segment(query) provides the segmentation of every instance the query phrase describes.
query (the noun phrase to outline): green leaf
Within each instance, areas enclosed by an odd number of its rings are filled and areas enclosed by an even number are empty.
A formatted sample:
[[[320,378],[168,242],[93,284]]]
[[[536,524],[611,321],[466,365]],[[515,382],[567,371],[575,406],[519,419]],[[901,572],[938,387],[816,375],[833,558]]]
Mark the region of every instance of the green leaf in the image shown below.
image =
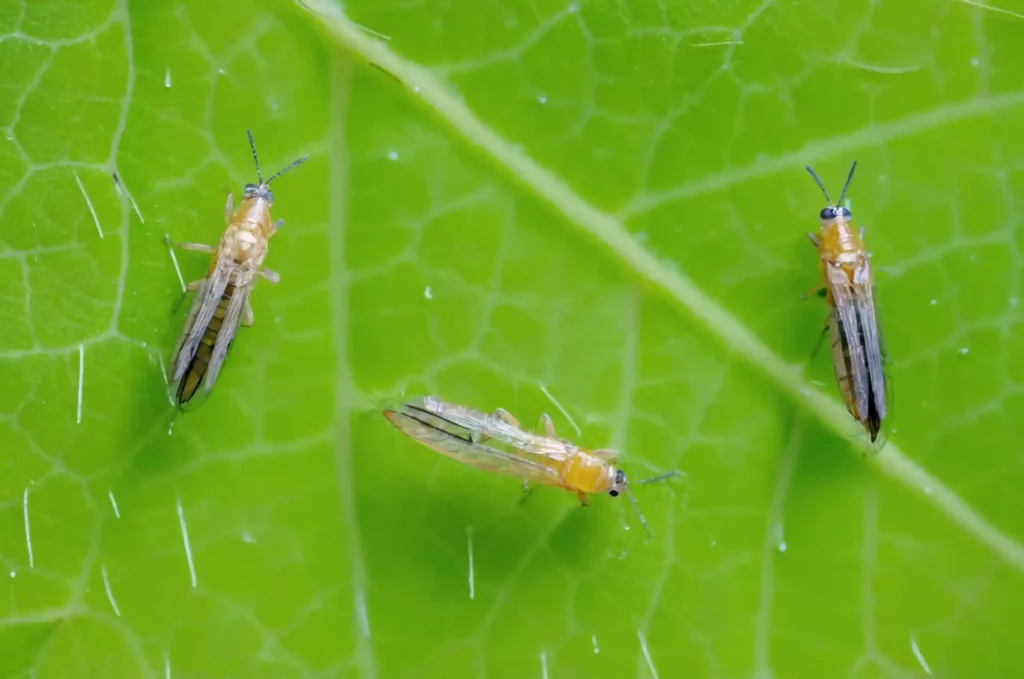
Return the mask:
[[[1024,659],[1012,627],[1024,602],[1024,524],[1018,508],[1024,346],[1018,305],[1024,102],[1017,78],[1021,17],[980,3],[946,3],[420,2],[353,0],[342,10],[328,2],[39,2],[0,7],[0,125],[0,385],[0,583],[0,675],[16,677],[764,677],[1019,676]],[[275,216],[287,219],[266,260],[283,281],[254,289],[255,327],[241,330],[212,397],[196,411],[174,417],[160,375],[182,325],[181,287],[162,237],[213,244],[222,232],[225,194],[255,179],[245,129],[253,130],[265,175],[308,152],[309,162],[275,182]],[[372,406],[404,391],[512,413],[528,426],[550,411],[561,434],[590,447],[617,446],[633,480],[679,468],[687,477],[633,489],[655,537],[647,540],[628,502],[599,496],[584,510],[569,493],[541,488],[521,506],[519,481],[458,465],[399,434]],[[853,159],[861,162],[848,196],[871,250],[896,391],[887,444],[876,457],[839,401],[827,357],[808,362],[826,312],[821,300],[800,301],[819,276],[806,233],[823,203],[803,164],[837,189]],[[184,251],[177,256],[185,282],[203,276],[208,258]]]

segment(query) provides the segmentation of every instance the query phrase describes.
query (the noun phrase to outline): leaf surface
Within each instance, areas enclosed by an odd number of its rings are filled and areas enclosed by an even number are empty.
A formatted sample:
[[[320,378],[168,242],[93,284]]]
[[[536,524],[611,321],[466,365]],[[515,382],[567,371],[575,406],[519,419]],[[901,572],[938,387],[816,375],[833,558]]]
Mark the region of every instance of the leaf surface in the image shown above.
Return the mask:
[[[0,436],[5,448],[0,475],[0,675],[16,677],[568,677],[1018,676],[1024,661],[1012,627],[1024,600],[1024,525],[1019,510],[1021,416],[1020,229],[1020,16],[976,3],[563,3],[346,2],[281,3],[96,1],[73,5],[43,1],[0,8],[0,54],[6,96],[0,98],[0,281]],[[214,244],[222,232],[225,195],[255,178],[244,129],[253,130],[265,176],[307,152],[311,161],[275,182],[275,216],[287,219],[266,260],[283,281],[255,286],[255,327],[241,330],[210,401],[176,419],[160,385],[184,312],[171,313],[182,291],[163,237]],[[404,438],[373,407],[404,392],[514,413],[527,428],[549,411],[561,434],[589,447],[616,447],[632,480],[679,468],[686,478],[633,489],[656,539],[647,541],[628,502],[600,496],[585,510],[569,494],[546,488],[519,505],[519,482],[462,466]],[[802,167],[811,163],[835,194],[852,160],[861,162],[848,196],[871,251],[896,395],[885,449],[864,458],[865,438],[839,402],[828,359],[807,360],[826,315],[821,301],[799,298],[820,276],[806,237],[824,200]],[[205,256],[177,253],[184,282],[203,276]]]

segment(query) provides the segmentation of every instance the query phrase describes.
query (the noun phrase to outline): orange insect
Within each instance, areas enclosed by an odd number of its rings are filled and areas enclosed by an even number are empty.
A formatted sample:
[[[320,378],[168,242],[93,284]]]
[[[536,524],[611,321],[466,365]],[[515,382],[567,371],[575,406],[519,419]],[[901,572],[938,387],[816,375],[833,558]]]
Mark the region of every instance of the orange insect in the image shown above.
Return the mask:
[[[248,298],[258,276],[272,283],[279,283],[279,275],[263,266],[269,241],[284,221],[271,222],[270,210],[274,199],[268,185],[275,179],[305,161],[308,155],[298,159],[263,182],[252,134],[247,131],[258,175],[258,184],[248,184],[244,187],[243,198],[237,209],[233,209],[233,195],[229,194],[225,209],[226,228],[218,247],[195,243],[177,243],[181,249],[214,254],[213,259],[205,277],[188,284],[187,289],[197,291],[175,351],[171,379],[178,406],[183,407],[202,389],[203,396],[209,395],[240,325],[251,326],[255,320]],[[165,235],[168,245],[174,245]]]
[[[857,164],[856,160],[851,168],[838,203],[832,203],[820,179],[810,167],[806,168],[818,185],[825,197],[827,205],[820,213],[821,231],[817,236],[808,232],[808,236],[819,252],[824,286],[814,292],[824,291],[831,313],[825,327],[831,338],[835,376],[848,411],[868,432],[873,443],[876,439],[886,414],[886,386],[884,370],[885,355],[880,338],[876,317],[874,284],[869,256],[862,242],[862,230],[855,229],[851,221],[852,215],[843,203]]]
[[[385,417],[397,428],[411,438],[442,454],[480,469],[508,475],[573,492],[584,506],[589,505],[588,494],[607,493],[614,497],[624,493],[630,500],[649,535],[649,528],[635,500],[629,491],[626,474],[615,466],[619,453],[609,449],[586,450],[557,435],[551,418],[544,413],[540,420],[545,436],[525,432],[513,416],[500,408],[490,415],[477,410],[443,401],[435,397],[428,396],[411,400],[384,411]],[[635,483],[640,484],[663,480],[677,474],[675,471]]]

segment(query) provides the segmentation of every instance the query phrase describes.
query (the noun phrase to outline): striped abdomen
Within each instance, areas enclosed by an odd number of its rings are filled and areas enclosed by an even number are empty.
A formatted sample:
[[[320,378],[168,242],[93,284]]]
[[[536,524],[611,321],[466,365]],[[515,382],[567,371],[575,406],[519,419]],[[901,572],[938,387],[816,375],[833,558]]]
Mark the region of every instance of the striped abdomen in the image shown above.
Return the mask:
[[[177,400],[179,405],[183,406],[194,397],[208,371],[215,342],[221,330],[228,307],[236,288],[233,284],[228,283],[214,313],[208,325],[204,331],[196,352],[180,380],[177,391]]]

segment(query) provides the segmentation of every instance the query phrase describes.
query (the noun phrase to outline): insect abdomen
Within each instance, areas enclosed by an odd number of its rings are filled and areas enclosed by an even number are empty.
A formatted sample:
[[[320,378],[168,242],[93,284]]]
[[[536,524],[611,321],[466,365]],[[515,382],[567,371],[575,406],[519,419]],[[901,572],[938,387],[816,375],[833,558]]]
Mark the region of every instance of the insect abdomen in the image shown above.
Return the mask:
[[[214,345],[221,330],[224,319],[235,289],[234,284],[228,283],[224,290],[213,316],[204,331],[197,349],[193,357],[179,383],[177,394],[177,402],[183,406],[194,397],[207,373],[212,356]]]
[[[835,373],[841,394],[849,412],[856,419],[868,430],[872,443],[876,439],[881,427],[881,414],[875,400],[871,377],[866,365],[854,365],[851,349],[848,340],[848,335],[837,314],[833,312],[829,327]],[[853,373],[858,370],[862,371],[867,382],[866,393],[866,407],[862,409],[858,407],[858,400]],[[863,343],[863,331],[858,327],[856,333],[857,339]]]

